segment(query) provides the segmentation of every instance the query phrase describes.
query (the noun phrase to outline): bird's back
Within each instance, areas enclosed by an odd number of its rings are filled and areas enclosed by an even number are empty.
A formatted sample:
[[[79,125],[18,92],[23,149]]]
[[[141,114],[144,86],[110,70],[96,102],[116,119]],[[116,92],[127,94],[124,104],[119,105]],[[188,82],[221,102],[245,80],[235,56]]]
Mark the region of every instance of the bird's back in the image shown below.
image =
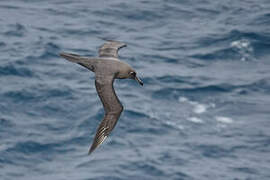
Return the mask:
[[[124,62],[116,58],[98,58],[96,66],[96,74],[100,74],[100,73],[104,74],[105,73],[106,75],[113,74],[117,73],[120,77],[121,78],[121,74],[126,73],[130,68],[131,70],[131,66]],[[118,78],[117,76],[116,78]]]

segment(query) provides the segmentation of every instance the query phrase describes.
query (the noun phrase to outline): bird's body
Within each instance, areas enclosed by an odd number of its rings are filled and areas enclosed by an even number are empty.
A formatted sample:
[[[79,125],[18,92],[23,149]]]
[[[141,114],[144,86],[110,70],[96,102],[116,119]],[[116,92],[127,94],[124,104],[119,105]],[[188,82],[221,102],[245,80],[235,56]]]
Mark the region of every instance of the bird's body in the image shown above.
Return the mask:
[[[70,61],[77,63],[95,73],[95,84],[97,92],[103,105],[105,111],[105,115],[97,130],[93,143],[89,151],[89,154],[95,150],[106,138],[115,126],[123,110],[123,107],[121,103],[115,93],[113,86],[114,79],[124,79],[128,78],[137,80],[141,85],[143,85],[142,81],[137,77],[135,72],[130,65],[118,59],[118,49],[127,46],[123,43],[115,41],[107,41],[99,50],[99,57],[89,58],[80,56],[75,54],[67,53],[62,53],[59,55]]]

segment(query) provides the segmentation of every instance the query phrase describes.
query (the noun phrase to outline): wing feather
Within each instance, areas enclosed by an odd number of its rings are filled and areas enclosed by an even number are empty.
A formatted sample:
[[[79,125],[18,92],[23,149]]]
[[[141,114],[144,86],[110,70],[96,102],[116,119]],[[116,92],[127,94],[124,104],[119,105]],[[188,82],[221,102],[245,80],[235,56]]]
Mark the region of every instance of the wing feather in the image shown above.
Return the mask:
[[[60,52],[60,56],[68,60],[69,61],[76,63],[94,72],[94,68],[97,61],[96,58],[91,58],[85,57],[75,54],[62,52],[61,54]]]
[[[106,43],[102,45],[99,49],[99,57],[111,57],[118,58],[118,50],[124,47],[126,47],[126,44],[121,42],[115,41],[107,41]]]
[[[113,82],[114,78],[111,76],[96,76],[96,79],[95,83],[97,91],[98,94],[105,110],[105,115],[103,119],[98,128],[89,152],[90,155],[99,145],[101,145],[113,129],[115,126],[123,110],[123,107],[115,93],[113,86]]]

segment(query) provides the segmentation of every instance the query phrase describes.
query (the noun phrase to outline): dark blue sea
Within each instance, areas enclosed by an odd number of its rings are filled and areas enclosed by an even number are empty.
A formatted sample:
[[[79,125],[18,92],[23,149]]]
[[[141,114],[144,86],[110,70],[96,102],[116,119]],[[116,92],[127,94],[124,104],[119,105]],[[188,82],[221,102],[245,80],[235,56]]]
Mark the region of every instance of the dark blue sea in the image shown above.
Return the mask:
[[[0,180],[7,180],[178,180],[270,180],[270,174],[270,0],[225,0],[221,1],[203,0],[140,0],[136,1],[116,0],[107,1],[81,0],[0,0]],[[93,73],[82,67],[67,61],[58,56],[60,52],[69,52],[87,56],[98,56],[98,49],[107,39],[125,42],[128,46],[119,51],[120,58],[135,68],[144,83],[143,88],[132,80],[116,80],[114,85],[120,100],[125,108],[114,130],[102,145],[89,156],[87,154],[104,111],[95,89]]]

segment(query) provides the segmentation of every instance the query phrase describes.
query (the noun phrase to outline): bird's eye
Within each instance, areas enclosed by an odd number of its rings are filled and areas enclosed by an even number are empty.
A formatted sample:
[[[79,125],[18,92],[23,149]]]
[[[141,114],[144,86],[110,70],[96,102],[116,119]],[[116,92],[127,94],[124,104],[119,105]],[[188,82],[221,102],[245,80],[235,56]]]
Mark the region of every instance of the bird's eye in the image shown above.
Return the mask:
[[[136,72],[131,72],[129,73],[133,76],[136,76]]]

